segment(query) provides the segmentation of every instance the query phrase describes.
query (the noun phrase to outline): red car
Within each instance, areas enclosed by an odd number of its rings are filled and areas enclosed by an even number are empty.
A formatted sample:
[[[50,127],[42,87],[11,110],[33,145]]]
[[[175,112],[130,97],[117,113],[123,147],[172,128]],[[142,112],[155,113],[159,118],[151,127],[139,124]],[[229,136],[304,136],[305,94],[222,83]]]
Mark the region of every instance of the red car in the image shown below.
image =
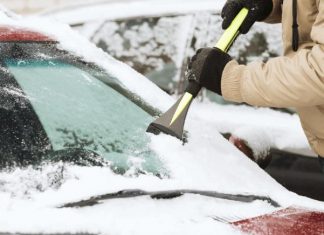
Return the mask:
[[[295,234],[302,233],[320,234],[324,233],[323,212],[313,210],[324,210],[324,203],[295,195],[282,187],[255,164],[238,151],[214,130],[202,125],[201,119],[192,115],[187,127],[191,137],[185,145],[169,136],[154,136],[145,133],[146,127],[162,109],[168,107],[173,101],[170,97],[130,68],[112,58],[96,48],[67,28],[54,26],[47,22],[49,36],[37,29],[37,25],[22,21],[2,20],[8,23],[0,28],[0,96],[0,139],[1,165],[0,178],[0,233],[39,234],[153,234],[235,234],[241,231],[258,234]],[[63,37],[68,41],[59,41]],[[46,24],[38,19],[39,24]]]

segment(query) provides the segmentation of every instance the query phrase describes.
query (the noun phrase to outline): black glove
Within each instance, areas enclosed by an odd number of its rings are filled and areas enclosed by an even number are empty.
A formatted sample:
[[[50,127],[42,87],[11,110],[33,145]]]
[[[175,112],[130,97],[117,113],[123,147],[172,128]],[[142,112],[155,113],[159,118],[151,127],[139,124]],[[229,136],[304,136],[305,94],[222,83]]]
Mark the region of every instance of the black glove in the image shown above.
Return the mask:
[[[198,84],[202,87],[204,87],[222,96],[221,89],[221,79],[223,71],[227,63],[233,59],[227,54],[228,53],[223,52],[217,48],[202,48],[197,51],[190,61],[188,65],[188,69],[186,73],[186,76],[189,82],[193,82]]]
[[[243,7],[248,8],[249,12],[246,18],[242,24],[239,31],[243,34],[246,34],[252,26],[256,21],[261,21],[267,18],[270,14],[273,8],[273,4],[272,0],[228,0],[224,6],[222,10],[221,16],[223,19],[223,23],[222,25],[223,29],[227,29],[230,25],[233,20]]]
[[[318,156],[321,169],[321,172],[324,173],[324,157]]]

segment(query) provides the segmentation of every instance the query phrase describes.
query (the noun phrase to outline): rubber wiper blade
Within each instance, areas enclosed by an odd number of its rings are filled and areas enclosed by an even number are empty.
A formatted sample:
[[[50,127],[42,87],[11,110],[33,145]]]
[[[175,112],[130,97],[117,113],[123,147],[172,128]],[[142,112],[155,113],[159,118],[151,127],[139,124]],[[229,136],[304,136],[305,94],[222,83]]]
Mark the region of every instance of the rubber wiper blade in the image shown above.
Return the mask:
[[[256,201],[266,201],[275,208],[280,207],[279,203],[267,196],[250,195],[240,194],[235,194],[221,193],[213,191],[189,190],[178,190],[156,191],[147,191],[136,189],[129,190],[124,190],[113,193],[110,193],[91,197],[88,199],[82,200],[75,202],[67,203],[60,206],[57,208],[71,208],[84,207],[96,205],[100,203],[105,200],[115,199],[130,198],[142,196],[149,196],[153,199],[171,199],[176,198],[182,196],[186,194],[192,194],[221,199],[234,201],[246,203],[250,203]]]

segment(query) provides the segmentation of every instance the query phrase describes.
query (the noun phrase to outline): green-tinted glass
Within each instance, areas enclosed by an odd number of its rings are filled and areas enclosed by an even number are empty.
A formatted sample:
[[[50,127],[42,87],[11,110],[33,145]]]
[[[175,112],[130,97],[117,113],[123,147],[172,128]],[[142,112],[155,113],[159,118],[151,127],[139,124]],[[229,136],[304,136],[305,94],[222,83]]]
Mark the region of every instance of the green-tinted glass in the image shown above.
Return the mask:
[[[154,153],[148,147],[148,138],[145,133],[146,126],[153,120],[151,116],[124,96],[93,76],[88,72],[70,64],[55,60],[11,60],[6,62],[10,71],[29,98],[32,105],[53,145],[54,151],[66,148],[79,148],[88,149],[96,152],[111,162],[114,170],[122,173],[133,167],[135,171],[147,171],[155,174],[162,173],[162,164]]]

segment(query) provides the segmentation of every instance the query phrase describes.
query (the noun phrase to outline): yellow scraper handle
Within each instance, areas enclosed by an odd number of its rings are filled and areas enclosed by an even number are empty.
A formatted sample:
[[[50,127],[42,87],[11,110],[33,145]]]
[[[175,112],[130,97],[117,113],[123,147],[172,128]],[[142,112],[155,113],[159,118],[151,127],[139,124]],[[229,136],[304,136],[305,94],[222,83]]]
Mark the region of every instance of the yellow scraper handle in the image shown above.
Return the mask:
[[[248,14],[248,9],[245,8],[244,7],[234,19],[231,24],[225,31],[215,46],[217,48],[225,52],[227,52],[232,44],[234,40],[235,40],[239,33],[239,29],[241,25],[245,19]]]
[[[239,34],[239,29],[241,25],[245,19],[248,13],[248,9],[244,8],[243,8],[234,19],[230,25],[225,31],[220,38],[215,46],[217,48],[225,52],[227,52],[236,38]],[[189,92],[185,92],[170,122],[170,126],[177,120],[180,115],[190,103],[193,99],[193,95]]]
[[[193,99],[200,91],[201,87],[198,83],[193,82],[188,85],[185,93],[170,109],[157,119],[149,125],[147,131],[152,133],[157,134],[161,132],[174,136],[182,140],[183,138],[183,130],[186,116],[191,103]],[[239,29],[248,14],[248,10],[245,8],[243,8],[234,19],[230,25],[225,31],[215,46],[217,48],[224,52],[227,52],[239,34]]]

